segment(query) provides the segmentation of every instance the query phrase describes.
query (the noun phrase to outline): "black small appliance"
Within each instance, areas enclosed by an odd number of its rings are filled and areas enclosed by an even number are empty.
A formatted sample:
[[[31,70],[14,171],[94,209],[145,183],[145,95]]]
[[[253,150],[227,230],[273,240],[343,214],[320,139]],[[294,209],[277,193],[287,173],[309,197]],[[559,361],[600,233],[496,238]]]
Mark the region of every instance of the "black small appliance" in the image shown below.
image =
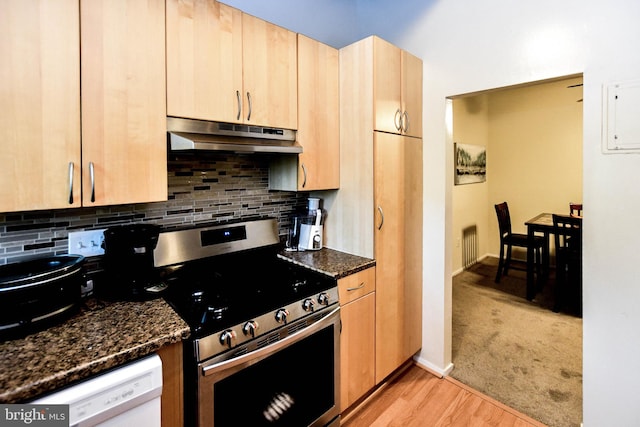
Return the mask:
[[[81,287],[85,281],[83,256],[70,254],[46,256],[0,266],[0,339],[20,337],[56,324],[66,318],[78,308],[81,298]]]
[[[105,253],[104,258],[104,277],[100,284],[96,286],[96,294],[100,297],[108,299],[127,300],[142,300],[155,298],[161,295],[165,287],[158,279],[154,265],[153,251],[157,245],[160,227],[153,224],[144,224],[140,223],[109,227],[104,234]]]

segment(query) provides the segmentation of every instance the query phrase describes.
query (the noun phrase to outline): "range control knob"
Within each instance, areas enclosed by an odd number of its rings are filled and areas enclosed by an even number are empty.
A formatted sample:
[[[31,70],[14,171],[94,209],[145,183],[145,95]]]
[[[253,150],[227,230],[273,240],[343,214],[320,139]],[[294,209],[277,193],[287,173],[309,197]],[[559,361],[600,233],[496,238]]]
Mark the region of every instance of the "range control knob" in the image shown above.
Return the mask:
[[[229,348],[233,347],[237,337],[237,336],[234,330],[228,329],[221,333],[220,338],[220,343],[229,347]]]
[[[328,294],[324,293],[319,294],[317,299],[319,304],[322,305],[328,306],[329,304],[329,298]]]
[[[285,323],[285,325],[287,321],[287,317],[289,316],[289,311],[285,309],[280,309],[276,312],[275,316],[275,320],[279,323]]]
[[[253,338],[255,338],[255,334],[257,329],[259,329],[259,325],[256,321],[253,320],[246,322],[243,327],[242,330],[245,336],[249,335]]]
[[[303,301],[302,306],[303,310],[307,312],[312,312],[314,309],[314,301],[310,298],[308,298]]]

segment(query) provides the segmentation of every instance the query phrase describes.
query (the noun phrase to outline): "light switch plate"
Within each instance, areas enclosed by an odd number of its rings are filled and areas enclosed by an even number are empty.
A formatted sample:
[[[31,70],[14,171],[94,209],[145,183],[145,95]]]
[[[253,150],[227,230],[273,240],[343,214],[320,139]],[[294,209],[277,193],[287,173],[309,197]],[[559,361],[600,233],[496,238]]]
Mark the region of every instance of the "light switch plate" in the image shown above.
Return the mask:
[[[640,80],[613,83],[605,86],[603,91],[605,107],[603,117],[603,152],[606,154],[640,153],[640,123],[637,119],[637,112],[640,107]]]
[[[87,257],[104,255],[104,250],[103,245],[105,229],[98,229],[94,230],[71,232],[68,235],[68,253],[82,255]]]

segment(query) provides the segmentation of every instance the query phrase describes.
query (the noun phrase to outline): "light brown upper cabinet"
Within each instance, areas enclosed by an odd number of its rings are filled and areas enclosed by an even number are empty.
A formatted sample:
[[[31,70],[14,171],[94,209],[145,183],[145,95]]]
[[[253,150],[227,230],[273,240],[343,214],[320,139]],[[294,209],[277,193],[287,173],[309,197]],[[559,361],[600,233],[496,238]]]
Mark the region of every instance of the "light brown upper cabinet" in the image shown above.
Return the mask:
[[[167,0],[167,115],[195,119],[260,125],[296,129],[297,123],[297,68],[296,33],[247,14],[230,6],[212,0]]]
[[[7,212],[167,200],[167,192],[164,57],[164,1],[9,0],[1,2],[0,21],[4,35],[0,40],[0,50],[4,63],[0,70],[1,106],[0,147],[0,211]]]
[[[298,33],[298,120],[297,141],[303,148],[303,152],[298,155],[278,156],[273,158],[270,167],[270,188],[275,190],[296,191],[305,191],[337,189],[340,183],[339,164],[340,160],[339,97],[339,50]]]
[[[375,118],[375,130],[417,137],[422,137],[422,60],[380,38],[373,36],[374,62],[374,78],[375,96],[374,100]]]
[[[244,13],[243,14],[243,77],[244,99],[247,106],[245,110],[245,123],[279,127],[293,129],[297,129],[297,52],[296,33]]]
[[[339,149],[340,138],[339,119],[339,51],[329,46],[302,35],[298,35],[298,139],[304,150],[299,156],[298,175],[298,190],[312,190],[335,189],[339,187],[340,180],[339,169],[340,154]]]
[[[230,122],[242,122],[243,95],[242,82],[242,11],[211,0],[167,0],[167,16],[166,20],[167,42],[167,115],[172,116],[206,120],[216,120]]]
[[[82,150],[82,192],[83,206],[96,206],[159,201],[167,200],[166,81],[164,69],[165,61],[165,6],[163,0],[81,0],[81,4]]]
[[[3,30],[0,39],[0,55],[3,63],[0,67],[0,171],[0,211],[4,212],[80,206],[80,165],[81,161],[80,124],[80,49],[79,4],[77,0],[39,1],[11,0],[0,3],[0,26]]]

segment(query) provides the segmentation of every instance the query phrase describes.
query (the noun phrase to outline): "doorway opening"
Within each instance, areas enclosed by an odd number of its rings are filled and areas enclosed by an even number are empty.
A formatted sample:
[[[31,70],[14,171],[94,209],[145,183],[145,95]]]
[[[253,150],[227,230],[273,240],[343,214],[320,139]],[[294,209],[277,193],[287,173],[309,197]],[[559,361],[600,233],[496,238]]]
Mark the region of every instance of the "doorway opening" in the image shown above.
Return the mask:
[[[553,313],[540,294],[531,302],[525,299],[526,272],[510,270],[508,280],[494,283],[499,249],[499,234],[494,204],[508,201],[514,232],[526,233],[524,222],[542,212],[569,213],[569,202],[582,202],[582,128],[582,74],[452,97],[448,101],[450,122],[451,150],[458,144],[482,147],[486,157],[486,179],[455,185],[452,178],[452,269],[453,273],[452,306],[452,377],[548,425],[580,425],[582,409],[582,319],[565,313]],[[514,249],[513,258],[524,261],[527,253]]]

